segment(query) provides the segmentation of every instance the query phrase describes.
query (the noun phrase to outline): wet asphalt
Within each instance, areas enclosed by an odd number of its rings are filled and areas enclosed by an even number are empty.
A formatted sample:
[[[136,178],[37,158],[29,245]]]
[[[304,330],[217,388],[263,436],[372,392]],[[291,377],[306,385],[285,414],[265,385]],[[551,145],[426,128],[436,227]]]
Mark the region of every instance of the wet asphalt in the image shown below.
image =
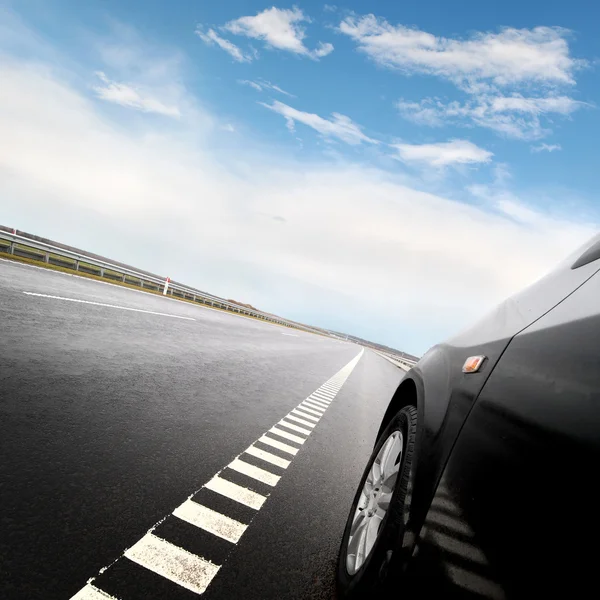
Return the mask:
[[[200,597],[119,556],[295,406],[360,353],[358,346],[123,288],[0,260],[0,599],[69,599],[105,566],[116,563],[96,581],[98,588],[122,600]],[[403,375],[401,370],[367,350],[324,415],[236,546],[186,524],[164,522],[164,538],[223,566],[202,597],[209,600],[231,598],[271,599],[334,598],[334,571],[339,543],[353,495],[389,399]],[[25,292],[113,305],[108,307],[30,295]],[[250,517],[231,500],[232,515],[246,523]],[[126,311],[112,306],[162,313]]]

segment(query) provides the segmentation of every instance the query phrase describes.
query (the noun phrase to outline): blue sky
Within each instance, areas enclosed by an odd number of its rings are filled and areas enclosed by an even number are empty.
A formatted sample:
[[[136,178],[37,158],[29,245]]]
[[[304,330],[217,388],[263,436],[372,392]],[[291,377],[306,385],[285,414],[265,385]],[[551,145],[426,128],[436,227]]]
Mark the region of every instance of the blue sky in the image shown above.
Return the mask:
[[[84,2],[28,1],[0,3],[0,130],[0,212],[3,223],[73,243],[301,321],[354,333],[416,354],[452,333],[514,291],[536,279],[597,230],[600,219],[596,188],[599,130],[597,61],[600,43],[594,25],[600,15],[589,2],[338,3],[180,2]]]

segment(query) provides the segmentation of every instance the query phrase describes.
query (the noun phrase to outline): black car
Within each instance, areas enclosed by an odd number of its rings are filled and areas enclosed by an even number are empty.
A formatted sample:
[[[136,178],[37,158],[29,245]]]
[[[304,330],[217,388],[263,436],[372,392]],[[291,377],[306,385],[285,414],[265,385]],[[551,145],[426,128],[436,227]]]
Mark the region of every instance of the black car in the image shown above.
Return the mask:
[[[595,598],[600,597],[600,260],[600,236],[596,237],[537,283],[508,300],[468,331],[432,348],[402,380],[387,409],[373,451],[354,500],[343,537],[338,564],[338,589],[340,598]]]

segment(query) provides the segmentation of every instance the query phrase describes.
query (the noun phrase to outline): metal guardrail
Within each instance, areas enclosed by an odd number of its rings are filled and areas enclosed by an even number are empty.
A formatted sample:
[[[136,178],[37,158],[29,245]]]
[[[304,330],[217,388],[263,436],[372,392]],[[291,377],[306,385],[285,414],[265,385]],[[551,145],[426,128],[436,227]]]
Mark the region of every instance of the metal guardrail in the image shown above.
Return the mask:
[[[133,285],[143,289],[158,291],[164,290],[166,279],[155,277],[148,274],[125,268],[123,266],[99,260],[82,253],[78,253],[15,234],[0,231],[0,254],[5,253],[26,258],[32,258],[53,265],[71,269],[75,272],[80,272],[99,276],[109,281],[116,281]],[[190,287],[180,285],[170,281],[167,292],[168,297],[180,298],[239,314],[249,316],[272,323],[313,333],[324,334],[321,331],[259,311],[253,310]]]

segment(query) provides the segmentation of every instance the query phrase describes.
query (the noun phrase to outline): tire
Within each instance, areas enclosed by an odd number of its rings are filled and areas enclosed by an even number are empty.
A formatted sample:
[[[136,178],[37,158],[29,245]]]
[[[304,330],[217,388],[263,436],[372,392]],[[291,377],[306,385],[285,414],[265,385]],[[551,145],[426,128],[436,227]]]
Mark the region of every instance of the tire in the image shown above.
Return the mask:
[[[338,599],[353,599],[372,596],[374,592],[385,592],[394,573],[401,569],[406,560],[402,553],[404,535],[410,507],[411,481],[417,426],[417,409],[413,406],[407,406],[400,410],[392,419],[378,439],[361,480],[353,502],[343,536],[338,559],[337,574]],[[395,482],[389,487],[383,482],[371,485],[371,481],[380,481],[384,473],[384,468],[377,469],[387,460],[388,465],[392,463],[392,455],[396,455],[399,447],[403,450],[399,461],[396,457],[394,465],[399,465]],[[363,534],[362,541],[377,536],[369,552],[352,551],[359,547],[366,548],[370,545],[360,543]],[[377,502],[382,500],[384,492],[388,494],[383,505],[389,501],[389,507],[382,518],[378,513],[383,510]],[[381,473],[379,479],[372,473]],[[361,531],[376,532],[370,535]],[[365,483],[370,491],[366,492]],[[393,481],[391,477],[386,481]]]

